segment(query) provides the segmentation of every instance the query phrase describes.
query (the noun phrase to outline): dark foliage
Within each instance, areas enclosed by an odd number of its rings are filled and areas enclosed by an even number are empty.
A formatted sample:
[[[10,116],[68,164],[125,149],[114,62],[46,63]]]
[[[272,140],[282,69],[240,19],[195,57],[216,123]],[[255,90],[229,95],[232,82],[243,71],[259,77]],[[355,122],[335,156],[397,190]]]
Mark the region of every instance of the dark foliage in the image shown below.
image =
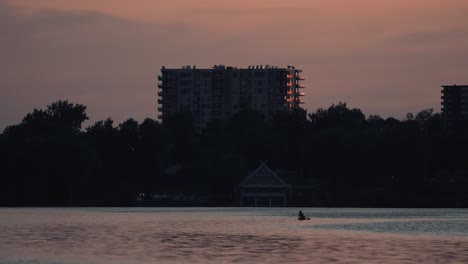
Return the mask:
[[[358,109],[351,109],[343,102],[312,113],[299,109],[275,113],[268,121],[254,110],[242,110],[228,120],[214,120],[199,134],[194,126],[189,112],[168,117],[163,124],[149,118],[140,123],[131,118],[116,126],[111,119],[99,121],[81,131],[81,125],[87,118],[85,106],[60,100],[42,110],[35,109],[25,117],[20,124],[7,127],[0,136],[0,157],[2,164],[0,204],[10,206],[117,206],[132,205],[138,193],[178,193],[204,195],[213,199],[215,205],[234,205],[234,188],[262,160],[269,160],[270,167],[284,171],[282,177],[293,186],[294,203],[302,205],[343,206],[468,206],[468,196],[465,191],[468,184],[468,138],[465,133],[449,133],[442,128],[442,116],[430,109],[414,114],[409,113],[404,121],[372,115],[367,117]]]

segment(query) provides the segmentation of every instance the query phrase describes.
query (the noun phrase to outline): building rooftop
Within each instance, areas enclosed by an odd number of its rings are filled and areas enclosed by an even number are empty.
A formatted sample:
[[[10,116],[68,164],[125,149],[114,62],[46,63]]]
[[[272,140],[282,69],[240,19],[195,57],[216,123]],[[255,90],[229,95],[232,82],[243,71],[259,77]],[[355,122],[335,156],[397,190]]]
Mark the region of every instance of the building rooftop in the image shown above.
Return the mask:
[[[248,69],[246,70],[257,69],[281,69],[296,70],[295,66],[287,65],[287,67],[280,67],[272,65],[266,64],[268,65],[250,65],[246,67],[248,68],[240,68],[232,66],[218,65],[214,65],[211,69],[223,70],[226,69],[234,69],[243,70]],[[180,68],[166,68],[166,66],[162,66],[162,70],[177,69],[184,70],[197,69],[196,65],[191,66],[189,65],[185,65],[187,66],[183,66]],[[208,68],[198,68],[201,69],[210,69]]]
[[[238,186],[242,187],[283,187],[288,186],[283,180],[266,165],[266,161],[264,161],[254,172],[250,173],[248,177]]]
[[[446,87],[454,87],[467,88],[468,86],[468,85],[460,85],[454,84],[452,85],[444,85],[440,86],[445,88]]]

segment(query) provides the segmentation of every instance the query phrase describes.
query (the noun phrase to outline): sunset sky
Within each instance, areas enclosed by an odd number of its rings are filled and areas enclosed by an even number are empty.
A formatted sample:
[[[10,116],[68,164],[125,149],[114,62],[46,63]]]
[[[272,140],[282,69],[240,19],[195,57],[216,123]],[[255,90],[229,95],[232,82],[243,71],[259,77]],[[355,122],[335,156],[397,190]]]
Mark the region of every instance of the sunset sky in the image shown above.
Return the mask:
[[[169,1],[147,0],[0,0],[0,132],[5,126],[19,123],[26,113],[60,99],[87,105],[91,123],[111,116],[117,123],[131,117],[141,121],[146,117],[157,118],[156,78],[162,65],[173,67],[196,64],[198,68],[222,64],[243,67],[250,65],[275,65],[283,67],[291,65],[301,68],[306,79],[306,108],[311,111],[342,101],[363,110],[365,114],[376,114],[403,118],[407,113],[429,108],[440,111],[440,84],[468,84],[468,1],[464,0],[280,0],[243,0],[231,1],[209,0],[173,0]]]

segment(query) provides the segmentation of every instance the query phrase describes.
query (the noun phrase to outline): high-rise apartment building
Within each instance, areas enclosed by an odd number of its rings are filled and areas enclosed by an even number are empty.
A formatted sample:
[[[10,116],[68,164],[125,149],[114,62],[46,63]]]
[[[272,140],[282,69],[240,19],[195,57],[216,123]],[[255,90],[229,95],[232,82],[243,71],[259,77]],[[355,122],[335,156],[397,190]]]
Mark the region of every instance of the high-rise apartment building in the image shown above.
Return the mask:
[[[298,108],[300,104],[305,103],[300,98],[306,94],[302,91],[305,86],[300,82],[305,78],[299,74],[303,71],[291,66],[280,68],[273,66],[250,66],[246,68],[227,67],[223,65],[216,65],[210,69],[199,69],[194,66],[187,66],[177,69],[162,67],[158,85],[159,90],[158,109],[161,114],[157,116],[162,119],[176,112],[190,111],[198,128],[204,128],[211,120],[226,118],[245,108],[251,108],[261,113],[268,119],[274,112],[290,108]]]
[[[444,118],[445,128],[451,130],[457,130],[461,129],[468,128],[468,85],[445,85],[441,87],[443,87],[441,99],[442,99],[442,113]]]

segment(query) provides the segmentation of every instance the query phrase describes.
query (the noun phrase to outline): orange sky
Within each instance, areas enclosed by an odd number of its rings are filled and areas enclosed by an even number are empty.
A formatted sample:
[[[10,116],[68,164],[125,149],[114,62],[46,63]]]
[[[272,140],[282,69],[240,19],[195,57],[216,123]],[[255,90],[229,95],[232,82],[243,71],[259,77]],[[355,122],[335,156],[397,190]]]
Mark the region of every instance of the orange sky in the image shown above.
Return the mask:
[[[7,39],[0,46],[0,69],[4,74],[0,75],[0,129],[9,124],[18,123],[24,115],[35,107],[42,107],[58,99],[67,99],[87,105],[92,122],[111,116],[118,122],[129,116],[141,120],[145,117],[157,117],[156,102],[155,77],[162,65],[173,67],[196,64],[200,67],[210,67],[215,64],[246,66],[251,64],[294,65],[303,69],[306,77],[306,107],[311,111],[344,100],[351,106],[361,108],[365,113],[402,118],[407,113],[429,108],[440,111],[440,84],[468,83],[468,1],[400,0],[393,1],[373,0],[303,0],[299,1],[259,0],[255,1],[183,0],[162,1],[148,0],[131,1],[125,0],[18,0],[10,1],[0,0],[0,30]]]

